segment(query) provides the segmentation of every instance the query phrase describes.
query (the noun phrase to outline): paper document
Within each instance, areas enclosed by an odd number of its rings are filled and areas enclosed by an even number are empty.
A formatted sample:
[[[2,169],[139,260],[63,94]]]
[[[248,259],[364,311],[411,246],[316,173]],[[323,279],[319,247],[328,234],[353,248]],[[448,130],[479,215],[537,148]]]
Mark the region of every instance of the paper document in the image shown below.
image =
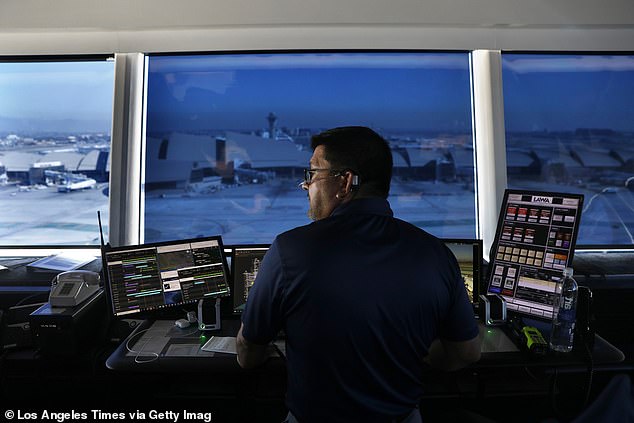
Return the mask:
[[[205,351],[224,353],[237,355],[236,344],[236,337],[226,337],[212,336],[203,346],[201,349]]]
[[[204,351],[224,353],[237,355],[236,344],[236,337],[226,337],[212,336],[200,349]],[[267,349],[268,356],[273,357],[277,356],[284,357],[285,353],[285,341],[281,340],[274,343],[274,345],[270,344]]]
[[[70,251],[45,257],[27,264],[27,270],[38,272],[63,272],[77,269],[95,260],[96,258],[95,254],[83,252]]]

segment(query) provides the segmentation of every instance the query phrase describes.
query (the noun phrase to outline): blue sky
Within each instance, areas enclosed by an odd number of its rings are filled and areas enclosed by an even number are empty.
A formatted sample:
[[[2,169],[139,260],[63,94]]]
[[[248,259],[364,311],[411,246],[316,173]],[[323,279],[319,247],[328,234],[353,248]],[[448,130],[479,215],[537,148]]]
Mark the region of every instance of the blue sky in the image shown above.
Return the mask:
[[[377,128],[395,128],[471,132],[469,72],[468,55],[464,53],[447,55],[440,54],[426,55],[381,53],[376,55],[362,54],[321,54],[243,55],[184,57],[151,57],[148,90],[148,131],[200,129],[258,129],[266,127],[266,116],[271,112],[277,114],[279,126],[318,128],[354,124],[368,125]]]
[[[265,117],[270,111],[279,116],[279,125],[293,127],[326,127],[350,124],[361,124],[379,128],[471,132],[470,88],[468,55],[464,53],[433,54],[421,53],[321,54],[256,55],[162,56],[150,58],[149,89],[149,131],[199,129],[255,129],[266,126]],[[622,131],[634,131],[634,56],[581,56],[504,54],[503,67],[506,129],[510,131],[573,130],[580,127],[607,128]]]
[[[377,53],[348,53],[222,54],[199,56],[151,56],[149,63],[148,123],[150,132],[216,129],[264,129],[269,111],[277,114],[279,126],[319,128],[351,124],[368,125],[378,129],[391,129],[471,132],[471,118],[468,53]],[[506,130],[511,131],[573,130],[579,127],[606,128],[622,131],[634,131],[634,56],[585,56],[503,54],[503,71]],[[111,123],[114,63],[104,61],[61,63],[0,63],[0,131],[38,130],[109,131]]]
[[[8,131],[33,130],[51,130],[86,131],[91,129],[98,131],[110,131],[112,111],[114,72],[114,61],[91,61],[89,62],[11,62],[0,63],[0,130]]]
[[[573,130],[577,128],[603,128],[621,131],[634,131],[634,56],[596,56],[592,55],[578,56],[506,54],[503,58],[503,86],[505,106],[505,123],[507,131]]]

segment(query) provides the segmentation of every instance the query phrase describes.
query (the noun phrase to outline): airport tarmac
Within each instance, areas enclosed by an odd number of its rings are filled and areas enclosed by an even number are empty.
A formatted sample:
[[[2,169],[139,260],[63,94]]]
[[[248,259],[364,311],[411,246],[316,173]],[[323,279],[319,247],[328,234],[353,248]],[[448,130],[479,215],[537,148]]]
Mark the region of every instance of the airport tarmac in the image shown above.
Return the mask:
[[[306,192],[298,188],[299,181],[277,180],[267,184],[244,185],[226,188],[207,195],[189,194],[174,196],[168,193],[146,195],[146,241],[153,241],[221,234],[225,244],[256,243],[270,243],[277,234],[292,228],[310,223],[307,213],[308,203]],[[392,185],[390,200],[395,216],[413,223],[441,237],[464,238],[474,237],[475,218],[468,219],[474,215],[474,194],[461,188],[459,184],[451,184],[415,181],[406,182],[395,180]]]
[[[172,191],[147,193],[146,199],[145,242],[189,238],[221,234],[225,244],[252,243],[270,243],[276,234],[311,222],[307,216],[308,202],[305,191],[298,188],[299,181],[278,179],[265,184],[227,186],[214,192],[194,192]],[[106,237],[108,230],[108,210],[107,183],[101,183],[95,188],[59,194],[55,187],[20,188],[14,185],[0,186],[0,245],[99,245],[97,210],[101,211]],[[473,190],[462,182],[451,183],[403,180],[394,178],[389,199],[396,217],[410,222],[437,236],[445,238],[475,238],[475,211]],[[634,244],[634,192],[624,189],[613,192],[583,190],[585,201],[578,243],[590,244],[593,239],[606,239],[607,232],[613,244]],[[547,190],[546,184],[534,184],[536,189]],[[500,210],[492,210],[497,216]]]
[[[106,222],[106,232],[108,219],[109,201],[103,190],[107,188],[108,183],[101,183],[93,188],[64,193],[58,192],[56,187],[50,186],[19,187],[15,185],[0,186],[0,202],[1,206],[0,219],[0,244],[5,246],[12,245],[99,245],[99,230],[97,216],[97,210],[101,210],[102,222]]]

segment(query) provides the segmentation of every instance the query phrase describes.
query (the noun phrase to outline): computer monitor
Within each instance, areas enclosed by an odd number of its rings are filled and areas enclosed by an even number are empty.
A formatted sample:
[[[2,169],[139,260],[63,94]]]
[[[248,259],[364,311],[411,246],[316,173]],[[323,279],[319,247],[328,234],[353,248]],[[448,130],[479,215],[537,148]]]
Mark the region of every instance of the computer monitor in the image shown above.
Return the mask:
[[[204,238],[181,240],[105,249],[102,255],[104,262],[103,266],[113,314],[119,316],[157,310],[197,302],[202,299],[222,297],[230,294],[227,272],[227,266],[220,235]]]
[[[240,313],[244,310],[250,289],[252,287],[258,272],[260,264],[270,245],[262,244],[258,245],[238,245],[233,248],[233,256],[231,260],[231,273],[233,281],[232,294],[233,292],[233,313]]]
[[[582,211],[583,195],[523,190],[505,190],[495,238],[491,250],[487,292],[501,295],[506,301],[508,311],[550,320],[553,316],[557,284],[561,281],[564,268],[571,265]]]
[[[478,302],[479,291],[482,275],[483,243],[482,240],[474,239],[441,239],[448,248],[452,251],[458,262],[463,280],[468,293],[469,301],[473,304]]]
[[[232,290],[234,313],[241,313],[244,309],[248,296],[249,291],[253,285],[261,262],[269,247],[266,243],[258,245],[250,245],[234,246],[233,251],[233,256],[231,260],[231,273],[233,281]],[[452,251],[458,262],[470,302],[475,303],[478,297],[482,274],[483,242],[477,239],[442,239],[443,243]]]

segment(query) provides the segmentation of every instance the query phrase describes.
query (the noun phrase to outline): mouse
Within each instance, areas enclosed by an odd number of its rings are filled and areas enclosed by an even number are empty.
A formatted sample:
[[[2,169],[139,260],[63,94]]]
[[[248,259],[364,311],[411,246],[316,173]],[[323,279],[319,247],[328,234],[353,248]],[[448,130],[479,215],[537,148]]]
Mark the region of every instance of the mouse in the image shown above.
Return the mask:
[[[174,322],[174,323],[178,328],[182,329],[186,328],[190,326],[190,322],[188,320],[184,319],[179,319]]]

